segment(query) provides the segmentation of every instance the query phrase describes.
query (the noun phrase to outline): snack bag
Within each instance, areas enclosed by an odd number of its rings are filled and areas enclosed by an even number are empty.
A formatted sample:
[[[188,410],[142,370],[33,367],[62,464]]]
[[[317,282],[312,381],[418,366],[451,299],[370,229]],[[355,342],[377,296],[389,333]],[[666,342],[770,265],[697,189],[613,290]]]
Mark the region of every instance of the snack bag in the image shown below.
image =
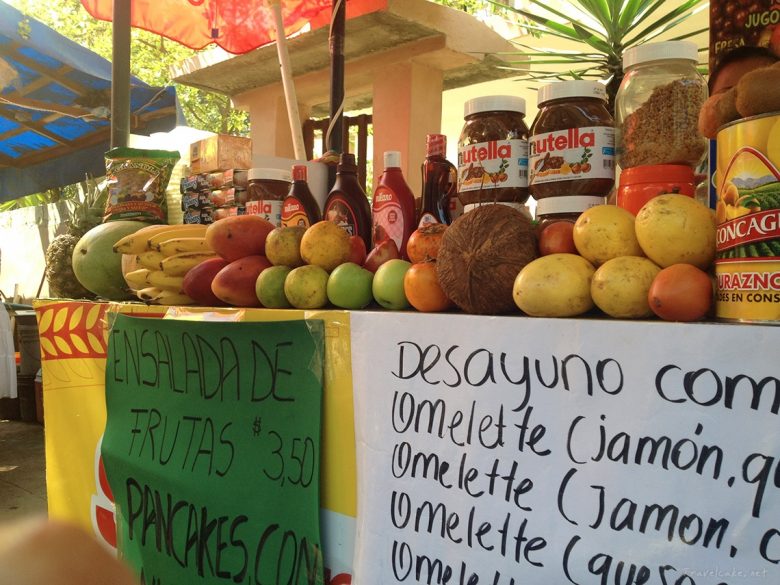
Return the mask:
[[[180,156],[178,151],[152,150],[121,147],[112,149],[106,153],[106,168],[108,195],[103,221],[122,220],[135,220],[153,223],[167,223],[166,189],[173,169]]]

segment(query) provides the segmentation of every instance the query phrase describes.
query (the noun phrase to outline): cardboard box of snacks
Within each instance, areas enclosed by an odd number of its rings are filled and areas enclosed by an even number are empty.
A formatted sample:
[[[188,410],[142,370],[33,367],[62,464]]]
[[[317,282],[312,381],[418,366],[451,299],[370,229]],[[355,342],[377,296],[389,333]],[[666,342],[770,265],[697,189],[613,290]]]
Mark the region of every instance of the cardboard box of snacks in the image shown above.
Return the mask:
[[[192,174],[214,172],[237,168],[247,168],[251,167],[252,152],[251,139],[243,137],[220,134],[192,143],[190,149],[190,165]]]

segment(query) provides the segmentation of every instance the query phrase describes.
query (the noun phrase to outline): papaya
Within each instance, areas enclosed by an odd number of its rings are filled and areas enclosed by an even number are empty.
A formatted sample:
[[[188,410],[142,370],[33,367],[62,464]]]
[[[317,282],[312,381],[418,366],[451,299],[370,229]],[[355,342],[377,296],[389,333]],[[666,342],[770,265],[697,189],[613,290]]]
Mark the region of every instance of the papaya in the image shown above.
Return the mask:
[[[128,300],[134,298],[127,284],[124,279],[122,267],[123,254],[113,252],[113,245],[123,237],[149,225],[141,221],[121,220],[103,223],[93,228],[84,234],[74,248],[72,258],[72,266],[77,279],[84,288],[104,299],[115,301]]]

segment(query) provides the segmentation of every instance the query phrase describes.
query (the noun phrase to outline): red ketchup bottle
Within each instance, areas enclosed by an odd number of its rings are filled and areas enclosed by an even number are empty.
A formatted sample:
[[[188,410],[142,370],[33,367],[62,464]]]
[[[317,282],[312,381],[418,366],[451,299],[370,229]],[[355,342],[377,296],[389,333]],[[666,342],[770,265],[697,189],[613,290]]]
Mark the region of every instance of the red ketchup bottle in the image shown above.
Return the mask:
[[[363,238],[367,250],[371,250],[371,208],[366,195],[357,179],[357,167],[354,154],[344,153],[340,157],[340,161],[337,167],[336,179],[326,201],[323,213],[323,219],[334,222],[351,236],[358,235]]]
[[[453,219],[451,215],[451,206],[457,199],[457,169],[445,158],[446,150],[446,135],[440,134],[428,134],[426,138],[426,157],[422,165],[422,197],[420,213],[417,222],[419,228],[432,223],[450,224]]]
[[[384,169],[374,193],[372,205],[373,231],[373,238],[375,245],[389,238],[394,240],[402,257],[406,259],[406,246],[410,235],[416,229],[415,214],[415,198],[404,178],[400,166],[400,151],[386,151],[384,155]]]
[[[282,226],[298,226],[307,227],[322,220],[322,214],[318,204],[309,188],[307,180],[307,165],[292,165],[292,183],[289,191],[283,202],[281,220]]]

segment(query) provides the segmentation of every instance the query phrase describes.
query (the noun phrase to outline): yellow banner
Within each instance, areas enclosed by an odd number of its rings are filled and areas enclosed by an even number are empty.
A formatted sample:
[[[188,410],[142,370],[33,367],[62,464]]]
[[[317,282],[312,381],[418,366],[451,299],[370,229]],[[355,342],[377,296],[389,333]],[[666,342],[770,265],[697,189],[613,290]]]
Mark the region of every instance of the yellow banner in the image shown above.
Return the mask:
[[[347,543],[338,554],[339,560],[330,564],[334,574],[341,574],[341,582],[348,583],[356,506],[356,479],[349,313],[344,311],[314,311],[247,309],[196,309],[170,308],[128,304],[67,301],[37,301],[35,305],[39,326],[43,383],[49,517],[70,520],[90,529],[109,545],[115,545],[115,527],[113,521],[113,499],[104,478],[100,458],[100,442],[105,426],[106,315],[109,311],[178,319],[266,321],[300,319],[322,319],[326,327],[322,454],[321,505],[325,514],[323,541],[327,549],[327,532]]]

